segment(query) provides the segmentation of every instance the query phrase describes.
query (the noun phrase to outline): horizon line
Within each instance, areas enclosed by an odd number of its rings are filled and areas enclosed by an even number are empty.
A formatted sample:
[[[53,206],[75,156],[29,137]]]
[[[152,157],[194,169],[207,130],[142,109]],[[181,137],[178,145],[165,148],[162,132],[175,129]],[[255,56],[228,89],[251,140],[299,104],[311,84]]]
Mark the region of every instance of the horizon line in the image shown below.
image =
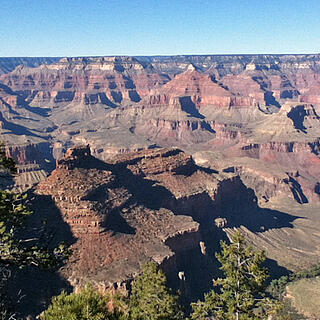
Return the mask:
[[[206,54],[160,54],[140,55],[142,54],[137,55],[125,54],[103,55],[73,55],[75,56],[63,55],[50,56],[45,55],[41,56],[42,55],[28,56],[29,55],[23,56],[0,56],[0,59],[13,58],[89,58],[112,57],[168,57],[191,56],[282,56],[291,55],[295,56],[304,55],[320,55],[320,51],[315,53],[228,53]]]

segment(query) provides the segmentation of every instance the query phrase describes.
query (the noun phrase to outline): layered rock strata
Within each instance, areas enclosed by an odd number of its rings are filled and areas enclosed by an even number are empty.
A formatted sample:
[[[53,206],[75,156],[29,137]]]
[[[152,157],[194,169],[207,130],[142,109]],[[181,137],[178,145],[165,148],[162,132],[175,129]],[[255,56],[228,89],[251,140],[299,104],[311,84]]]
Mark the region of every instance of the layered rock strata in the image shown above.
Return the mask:
[[[173,197],[170,191],[160,186],[150,178],[144,178],[146,174],[153,176],[166,173],[171,176],[175,174],[183,175],[192,172],[194,165],[190,157],[184,155],[179,151],[160,151],[137,154],[132,160],[122,159],[111,164],[107,164],[91,156],[89,147],[69,149],[66,156],[57,162],[57,167],[50,176],[37,187],[36,192],[40,197],[50,195],[55,204],[60,211],[64,221],[68,223],[74,236],[77,240],[73,247],[73,254],[64,271],[65,276],[77,287],[89,280],[101,287],[107,288],[118,282],[117,286],[139,272],[141,263],[152,259],[162,264],[176,254],[166,245],[167,241],[180,242],[184,250],[197,248],[200,240],[199,226],[191,217],[176,215],[169,209],[160,204],[164,201],[163,197]],[[189,239],[183,245],[184,239]]]
[[[59,159],[68,147],[78,144],[90,144],[95,155],[104,160],[111,158],[114,154],[153,148],[159,146],[166,147],[177,146],[191,153],[206,150],[221,154],[226,158],[246,158],[259,159],[263,163],[277,164],[284,168],[283,173],[299,172],[298,182],[311,201],[318,201],[317,186],[319,179],[319,122],[320,106],[317,94],[319,87],[319,55],[278,55],[254,56],[188,56],[166,57],[94,57],[53,60],[41,65],[26,63],[15,68],[8,67],[6,73],[0,76],[0,116],[2,140],[9,146],[8,151],[22,166],[35,164],[34,168],[49,172],[54,158]],[[37,181],[38,174],[25,174],[26,188]],[[38,156],[29,150],[43,150],[42,146],[47,146],[45,152]],[[18,184],[23,188],[23,180]]]
[[[216,250],[220,239],[225,236],[224,230],[229,234],[236,228],[240,228],[247,234],[248,238],[261,248],[268,247],[268,254],[272,259],[284,249],[286,236],[292,242],[293,248],[286,250],[287,264],[282,258],[280,263],[291,267],[296,266],[294,261],[298,256],[309,264],[317,253],[306,244],[296,242],[295,234],[299,228],[302,233],[308,232],[309,222],[299,219],[294,214],[261,207],[262,202],[258,200],[253,190],[244,184],[260,186],[257,190],[257,196],[266,201],[280,194],[296,193],[303,204],[303,196],[296,176],[278,174],[278,180],[274,180],[274,174],[250,172],[250,167],[239,166],[218,171],[197,166],[191,157],[178,149],[156,149],[118,155],[112,161],[104,162],[92,156],[88,146],[69,149],[65,157],[57,162],[57,167],[47,179],[39,184],[35,191],[36,195],[35,201],[40,203],[44,199],[59,211],[64,222],[69,226],[75,242],[72,246],[73,254],[61,273],[75,288],[79,288],[88,281],[92,282],[102,290],[120,288],[125,289],[129,280],[140,272],[141,264],[149,260],[153,260],[159,263],[167,273],[171,284],[177,288],[183,284],[183,294],[185,299],[193,299],[209,288],[210,280],[217,267],[216,262],[210,258]],[[284,241],[272,247],[271,243],[280,238]],[[181,271],[184,275],[184,284],[178,279]],[[301,256],[295,248],[300,248],[304,252]]]

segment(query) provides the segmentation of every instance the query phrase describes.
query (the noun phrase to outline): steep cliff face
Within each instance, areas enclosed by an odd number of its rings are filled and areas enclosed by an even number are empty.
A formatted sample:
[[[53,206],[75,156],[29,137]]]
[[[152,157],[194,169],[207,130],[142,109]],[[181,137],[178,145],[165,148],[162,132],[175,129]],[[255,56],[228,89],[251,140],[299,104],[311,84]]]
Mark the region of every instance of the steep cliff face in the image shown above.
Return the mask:
[[[52,155],[52,151],[50,143],[40,143],[36,144],[20,145],[6,146],[6,152],[7,156],[11,157],[15,160],[17,165],[26,165],[36,163],[44,166],[46,162],[49,166],[51,162],[51,167],[54,167],[55,164]]]
[[[290,166],[290,172],[298,171],[306,178],[300,183],[307,188],[310,199],[318,199],[311,191],[319,178],[319,121],[320,105],[318,97],[320,66],[320,55],[253,55],[249,56],[188,56],[166,57],[105,57],[65,58],[49,61],[43,65],[25,63],[12,70],[8,67],[6,73],[0,76],[0,116],[2,141],[20,151],[11,152],[21,165],[28,165],[34,161],[38,164],[37,156],[26,150],[39,149],[38,145],[49,145],[45,159],[60,158],[68,147],[81,143],[90,144],[94,154],[102,159],[108,159],[115,154],[153,148],[157,146],[183,148],[192,153],[203,150],[221,153],[225,158],[244,157],[259,159],[264,163],[279,164],[286,173],[285,165]]]
[[[192,249],[197,248],[200,236],[198,224],[189,217],[183,216],[176,216],[173,212],[161,205],[165,197],[172,197],[170,191],[163,187],[157,185],[151,178],[145,179],[145,174],[156,175],[166,172],[170,175],[176,173],[183,174],[194,170],[194,165],[190,157],[185,156],[179,151],[151,151],[147,153],[135,154],[131,159],[125,158],[117,160],[112,164],[105,163],[91,156],[89,147],[69,149],[65,157],[58,161],[57,167],[49,178],[38,185],[36,192],[40,197],[50,195],[55,204],[60,211],[64,221],[68,223],[74,236],[77,240],[73,247],[73,256],[63,272],[75,287],[82,284],[89,280],[105,288],[129,279],[139,272],[140,264],[149,259],[153,259],[161,263],[175,254],[166,244],[167,239],[174,239],[178,234],[182,243],[185,236],[195,240],[188,244]],[[131,268],[126,269],[129,264]]]
[[[0,133],[8,154],[17,160],[19,175],[5,187],[15,186],[18,191],[27,189],[42,181],[36,188],[33,205],[37,213],[37,223],[48,220],[54,234],[70,234],[73,239],[73,256],[60,273],[77,289],[90,280],[102,290],[124,288],[129,280],[140,271],[141,263],[152,259],[160,263],[168,275],[171,285],[181,289],[186,300],[199,298],[207,288],[218,266],[213,258],[220,239],[232,234],[234,228],[240,228],[255,246],[267,250],[268,256],[287,268],[295,270],[304,265],[318,264],[319,246],[320,154],[320,55],[249,55],[243,56],[111,57],[100,57],[49,59],[0,59]],[[68,149],[78,144],[91,146],[92,156],[88,147]],[[185,154],[172,146],[187,150],[193,157]],[[46,179],[56,163],[57,167]]]
[[[134,58],[127,57],[121,58],[106,58],[97,59],[83,58],[63,58],[59,62],[52,64],[46,64],[36,68],[32,68],[24,66],[19,66],[12,72],[2,76],[0,81],[19,93],[25,99],[33,105],[40,106],[50,106],[54,105],[75,103],[87,105],[94,104],[102,104],[108,107],[113,107],[125,100],[136,102],[140,101],[142,96],[146,96],[151,89],[168,81],[167,77],[160,74],[156,73],[151,69],[146,69],[139,61]]]
[[[224,77],[223,77],[222,81],[224,85],[228,87],[229,90],[236,94],[243,95],[241,96],[251,97],[255,99],[262,104],[266,102],[264,100],[265,96],[264,92],[261,88],[260,84],[256,81],[250,76],[246,74],[239,74],[237,75],[228,75]]]
[[[63,220],[70,228],[75,242],[72,246],[73,253],[68,263],[63,269],[62,274],[76,287],[80,287],[89,280],[104,289],[120,287],[138,273],[142,263],[151,259],[161,264],[168,273],[173,285],[179,286],[178,272],[186,272],[187,276],[186,285],[195,288],[195,295],[208,285],[207,278],[212,276],[213,269],[202,270],[202,275],[197,271],[200,266],[207,267],[211,263],[206,254],[214,250],[220,234],[219,227],[244,225],[253,230],[260,224],[251,220],[255,215],[264,216],[257,205],[254,193],[244,185],[238,176],[204,169],[196,165],[191,157],[178,149],[158,149],[120,155],[107,163],[91,156],[89,146],[69,149],[64,157],[57,162],[57,167],[47,179],[39,184],[35,191],[35,202],[40,203],[42,198],[48,198],[59,211]],[[218,219],[224,221],[222,226]],[[184,292],[187,297],[191,293]],[[196,278],[199,282],[196,287]]]
[[[311,264],[316,253],[316,248],[310,249],[306,243],[297,241],[295,234],[308,232],[310,226],[298,224],[303,220],[294,214],[261,207],[261,199],[267,201],[281,194],[285,196],[289,193],[303,201],[303,194],[299,188],[298,176],[291,173],[283,176],[280,170],[276,179],[273,174],[250,170],[250,166],[239,166],[219,171],[197,166],[192,157],[177,149],[156,149],[118,155],[108,162],[103,162],[91,156],[89,146],[69,149],[64,157],[57,162],[57,167],[48,178],[39,184],[35,190],[34,207],[40,219],[51,220],[51,215],[58,214],[69,227],[74,242],[72,246],[73,254],[60,272],[77,290],[89,280],[102,290],[126,289],[131,279],[140,272],[141,264],[149,260],[157,261],[166,272],[171,285],[182,290],[183,298],[186,302],[197,298],[208,288],[218,264],[212,257],[217,249],[219,241],[236,228],[241,228],[258,247],[272,246],[268,253],[273,259],[283,251],[288,241],[292,242],[292,248],[286,248],[286,260],[280,259],[281,264],[292,267],[297,258]],[[54,234],[59,232],[60,224],[56,224]],[[260,186],[255,193],[249,186]],[[47,204],[46,211],[41,204],[45,200]],[[308,217],[315,223],[313,215]]]

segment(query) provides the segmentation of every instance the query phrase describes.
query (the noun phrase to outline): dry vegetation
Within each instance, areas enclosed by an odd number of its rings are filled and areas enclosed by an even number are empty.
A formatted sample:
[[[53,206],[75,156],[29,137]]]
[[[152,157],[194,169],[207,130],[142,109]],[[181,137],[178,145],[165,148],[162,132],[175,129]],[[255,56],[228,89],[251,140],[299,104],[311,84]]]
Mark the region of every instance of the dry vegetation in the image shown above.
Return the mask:
[[[295,307],[299,312],[305,314],[309,318],[319,319],[320,315],[320,277],[310,279],[303,279],[296,281],[292,283],[287,286],[287,296],[292,300]]]

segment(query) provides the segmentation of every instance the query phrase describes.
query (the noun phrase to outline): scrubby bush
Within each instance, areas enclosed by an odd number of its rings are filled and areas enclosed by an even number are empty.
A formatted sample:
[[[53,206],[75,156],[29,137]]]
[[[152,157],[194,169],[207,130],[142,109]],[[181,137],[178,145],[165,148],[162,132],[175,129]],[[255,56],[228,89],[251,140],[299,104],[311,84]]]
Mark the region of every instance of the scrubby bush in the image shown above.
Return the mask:
[[[41,314],[40,319],[43,320],[57,320],[61,319],[66,320],[113,320],[120,319],[120,313],[115,310],[114,311],[110,311],[108,306],[109,300],[108,296],[104,296],[90,286],[88,285],[79,293],[73,293],[68,295],[64,290],[59,296],[53,298],[51,304],[48,309]]]
[[[141,276],[137,277],[133,282],[129,303],[129,311],[130,319],[135,320],[142,320],[146,319],[151,320],[180,320],[184,319],[184,314],[178,300],[179,300],[179,296],[171,291],[166,285],[166,277],[162,270],[158,268],[156,263],[151,262],[144,265]]]

